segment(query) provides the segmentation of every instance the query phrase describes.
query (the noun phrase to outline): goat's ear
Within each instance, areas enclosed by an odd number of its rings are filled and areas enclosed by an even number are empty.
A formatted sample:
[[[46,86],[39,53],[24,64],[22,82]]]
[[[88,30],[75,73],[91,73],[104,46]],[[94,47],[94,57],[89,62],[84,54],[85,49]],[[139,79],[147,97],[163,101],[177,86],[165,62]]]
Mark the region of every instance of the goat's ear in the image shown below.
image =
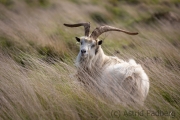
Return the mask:
[[[101,40],[99,40],[98,43],[98,45],[101,45],[103,41]]]
[[[80,43],[80,38],[76,37],[75,37],[78,43],[79,41]]]

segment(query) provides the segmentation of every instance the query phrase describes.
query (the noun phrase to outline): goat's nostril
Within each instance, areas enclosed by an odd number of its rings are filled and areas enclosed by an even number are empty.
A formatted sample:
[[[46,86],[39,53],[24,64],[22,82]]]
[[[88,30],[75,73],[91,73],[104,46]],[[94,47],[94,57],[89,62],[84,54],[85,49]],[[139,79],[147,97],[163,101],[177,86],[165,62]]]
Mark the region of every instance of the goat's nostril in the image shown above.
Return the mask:
[[[84,50],[81,50],[81,53],[86,53],[86,50],[82,49]]]

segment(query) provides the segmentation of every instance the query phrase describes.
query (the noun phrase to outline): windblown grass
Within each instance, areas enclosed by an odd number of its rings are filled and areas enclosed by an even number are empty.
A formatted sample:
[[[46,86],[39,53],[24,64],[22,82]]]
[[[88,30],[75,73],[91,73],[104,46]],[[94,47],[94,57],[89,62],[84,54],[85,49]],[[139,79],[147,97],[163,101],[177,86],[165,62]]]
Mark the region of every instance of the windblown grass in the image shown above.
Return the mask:
[[[63,1],[53,0],[44,0],[43,6],[41,3],[34,1],[30,3],[26,1],[11,0],[11,5],[9,6],[8,0],[2,0],[0,6],[0,119],[7,120],[34,120],[41,119],[45,120],[86,119],[99,119],[103,120],[116,119],[158,119],[180,119],[180,53],[180,44],[179,4],[179,0],[169,1],[158,0],[153,2],[146,0],[143,1],[135,0],[124,1],[120,2],[116,0],[109,0],[100,2],[80,0],[81,4],[79,6],[76,0]],[[123,103],[117,103],[107,99],[101,95],[98,91],[93,92],[85,87],[77,80],[76,73],[76,69],[74,66],[74,59],[78,52],[78,45],[73,37],[83,35],[83,28],[70,29],[63,26],[63,23],[74,23],[83,21],[90,21],[93,29],[97,25],[107,23],[111,25],[126,29],[139,32],[139,36],[127,36],[129,35],[113,32],[107,33],[101,36],[104,41],[102,46],[107,55],[115,55],[122,59],[126,60],[132,58],[142,65],[150,79],[150,91],[143,106],[133,105],[127,105]],[[158,113],[158,111],[163,112],[167,112],[167,114],[147,114],[147,112],[154,112]],[[101,16],[99,21],[99,12],[105,16]],[[163,9],[167,10],[165,14],[162,10]],[[127,18],[131,18],[131,20],[126,21]],[[105,18],[106,22],[102,22]]]

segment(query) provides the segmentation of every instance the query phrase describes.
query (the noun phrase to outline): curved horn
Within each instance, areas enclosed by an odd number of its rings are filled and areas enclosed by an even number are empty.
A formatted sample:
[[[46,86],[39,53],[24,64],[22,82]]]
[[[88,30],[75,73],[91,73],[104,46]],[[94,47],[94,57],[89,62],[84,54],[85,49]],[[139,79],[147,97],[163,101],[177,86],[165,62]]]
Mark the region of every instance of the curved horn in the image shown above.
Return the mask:
[[[90,28],[90,23],[78,23],[76,24],[64,24],[65,26],[70,27],[77,27],[84,26],[85,34],[85,36],[89,36]]]
[[[103,33],[105,32],[112,31],[116,31],[123,32],[130,35],[136,35],[139,33],[135,32],[136,33],[127,31],[121,29],[110,26],[105,25],[103,26],[98,27],[91,33],[90,37],[95,39],[95,41],[98,37],[99,36]]]

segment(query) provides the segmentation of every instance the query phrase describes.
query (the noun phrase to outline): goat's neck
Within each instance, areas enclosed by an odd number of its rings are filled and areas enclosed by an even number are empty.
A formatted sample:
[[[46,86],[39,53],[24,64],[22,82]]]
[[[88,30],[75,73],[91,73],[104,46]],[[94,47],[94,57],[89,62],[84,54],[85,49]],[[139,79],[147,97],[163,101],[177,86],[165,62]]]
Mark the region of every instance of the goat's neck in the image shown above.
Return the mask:
[[[106,58],[106,55],[105,55],[103,50],[102,50],[101,46],[99,46],[97,54],[92,58],[92,62],[91,63],[92,65],[90,66],[95,67],[99,67],[97,68],[101,69],[105,58]]]
[[[93,59],[92,57],[91,66],[89,67],[94,67],[100,69],[100,70],[104,69],[110,65],[121,63],[124,61],[120,59],[119,59],[116,57],[108,56],[104,54],[104,52],[100,46],[99,49],[95,57]]]

